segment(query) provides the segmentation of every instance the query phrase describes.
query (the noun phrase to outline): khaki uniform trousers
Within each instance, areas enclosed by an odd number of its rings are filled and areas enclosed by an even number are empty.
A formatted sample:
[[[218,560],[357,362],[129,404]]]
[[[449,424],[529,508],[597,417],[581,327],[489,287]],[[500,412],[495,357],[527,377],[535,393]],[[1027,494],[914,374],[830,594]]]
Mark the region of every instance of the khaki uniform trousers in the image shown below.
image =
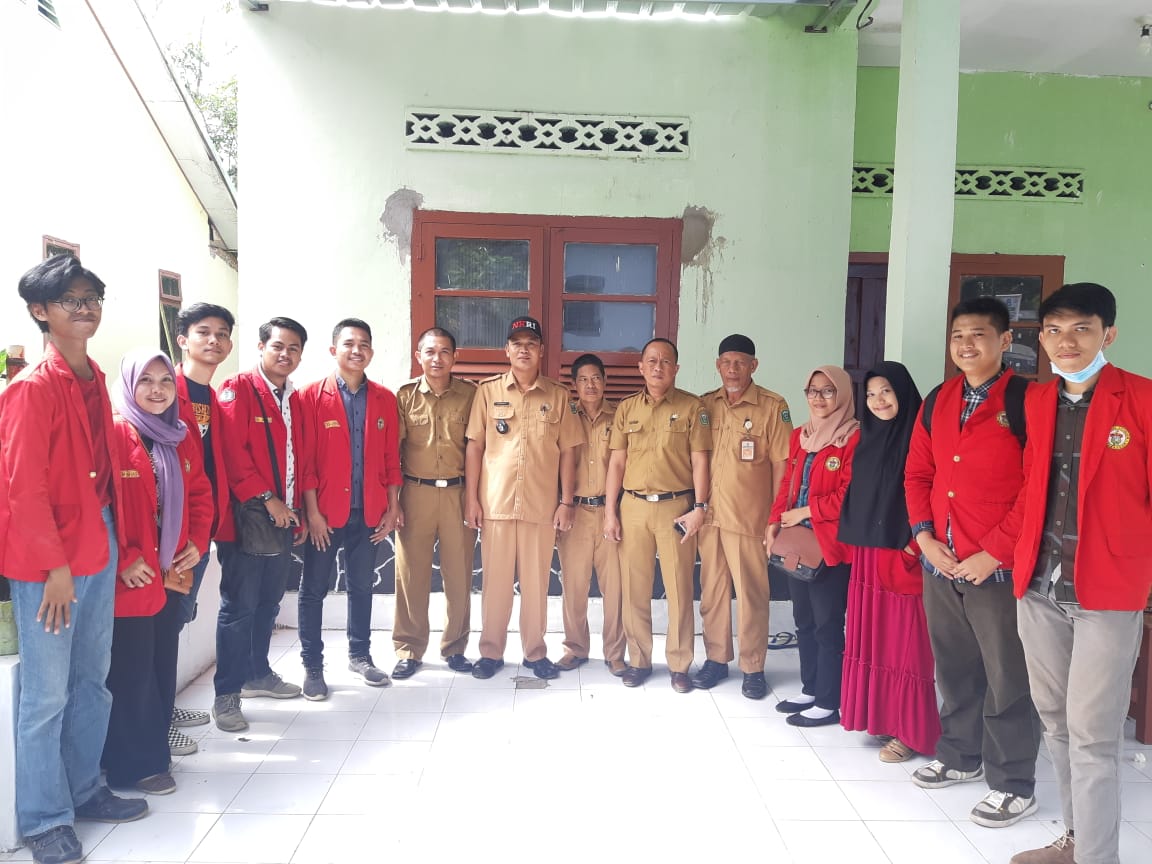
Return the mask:
[[[564,649],[575,657],[588,658],[590,649],[590,636],[587,612],[592,572],[594,566],[603,600],[603,625],[602,642],[604,659],[623,661],[626,643],[623,628],[621,583],[618,544],[603,537],[604,508],[581,505],[576,508],[572,530],[559,535],[558,545],[563,581],[563,617],[565,633]]]
[[[745,674],[764,671],[769,634],[769,586],[767,568],[767,556],[762,537],[753,537],[707,525],[700,530],[698,544],[701,560],[701,611],[707,659],[725,664],[733,660],[731,594],[734,583],[736,592],[740,670]]]
[[[693,572],[697,548],[695,536],[681,544],[682,537],[674,530],[673,522],[691,506],[691,496],[653,503],[641,500],[626,492],[621,502],[621,541],[620,560],[624,595],[623,620],[627,640],[630,666],[649,669],[652,665],[652,593],[655,571],[655,559],[658,551],[667,600],[668,628],[666,642],[666,660],[670,672],[687,672],[694,657]]]
[[[400,494],[400,504],[405,516],[405,526],[397,531],[395,607],[393,642],[397,656],[402,659],[422,659],[428,645],[430,629],[428,613],[434,545],[438,537],[440,567],[446,603],[446,617],[440,648],[441,657],[466,653],[470,629],[471,587],[476,531],[463,525],[463,484],[454,487],[440,488],[405,482]]]
[[[518,574],[520,587],[520,617],[519,624],[524,660],[535,661],[546,657],[547,597],[551,562],[556,536],[554,525],[514,520],[485,519],[481,544],[483,565],[481,657],[498,660],[503,658],[514,599],[514,575]]]

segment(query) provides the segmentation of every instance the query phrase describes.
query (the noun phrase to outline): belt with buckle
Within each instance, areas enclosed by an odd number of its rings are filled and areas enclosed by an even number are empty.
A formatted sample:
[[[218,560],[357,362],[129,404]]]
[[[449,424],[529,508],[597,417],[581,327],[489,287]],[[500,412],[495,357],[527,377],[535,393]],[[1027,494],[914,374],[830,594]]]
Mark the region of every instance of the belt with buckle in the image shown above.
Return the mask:
[[[575,504],[595,507],[604,506],[606,503],[606,495],[600,495],[602,496],[588,497],[575,496],[573,500]]]
[[[634,490],[625,490],[631,495],[637,498],[650,502],[657,502],[670,500],[682,497],[694,495],[694,490],[683,490],[675,492],[645,494]]]
[[[403,476],[405,480],[424,486],[432,486],[438,488],[445,488],[461,485],[464,481],[464,477],[458,477],[447,479],[426,479],[404,474]]]

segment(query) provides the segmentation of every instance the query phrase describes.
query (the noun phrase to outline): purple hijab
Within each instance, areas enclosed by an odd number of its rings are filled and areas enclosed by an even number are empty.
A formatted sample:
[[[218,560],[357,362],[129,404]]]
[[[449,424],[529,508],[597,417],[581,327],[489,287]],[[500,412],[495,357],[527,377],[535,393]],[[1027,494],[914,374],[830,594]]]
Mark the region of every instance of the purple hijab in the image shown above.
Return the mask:
[[[159,562],[162,569],[167,570],[171,568],[182,527],[184,502],[184,480],[176,447],[187,435],[187,426],[179,417],[178,397],[161,415],[151,414],[140,407],[135,400],[135,388],[146,367],[156,359],[162,359],[168,372],[175,378],[174,368],[169,358],[161,352],[148,349],[142,349],[128,353],[122,360],[118,385],[112,397],[118,411],[140,434],[153,442],[152,458],[156,471],[161,512],[159,528]]]

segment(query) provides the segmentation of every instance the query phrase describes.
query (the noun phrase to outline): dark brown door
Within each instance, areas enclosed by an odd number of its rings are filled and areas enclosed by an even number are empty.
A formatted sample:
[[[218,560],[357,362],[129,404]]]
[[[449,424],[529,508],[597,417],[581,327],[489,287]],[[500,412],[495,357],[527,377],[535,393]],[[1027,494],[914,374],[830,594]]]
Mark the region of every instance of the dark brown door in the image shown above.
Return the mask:
[[[866,409],[864,398],[866,372],[884,359],[887,264],[873,263],[850,263],[848,269],[845,310],[844,367],[852,378],[857,417],[861,417]]]

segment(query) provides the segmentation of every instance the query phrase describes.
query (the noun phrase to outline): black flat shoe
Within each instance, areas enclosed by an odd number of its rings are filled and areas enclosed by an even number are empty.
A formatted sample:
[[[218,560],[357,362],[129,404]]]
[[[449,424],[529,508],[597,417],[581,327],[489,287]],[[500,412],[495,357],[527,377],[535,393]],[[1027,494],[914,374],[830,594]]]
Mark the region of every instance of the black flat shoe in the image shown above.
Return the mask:
[[[625,687],[636,687],[640,686],[651,676],[652,672],[651,666],[645,668],[628,666],[621,677]]]
[[[500,669],[504,666],[505,661],[481,657],[473,666],[471,675],[475,678],[480,679],[490,679]]]
[[[756,673],[745,673],[741,690],[743,696],[750,699],[757,700],[765,698],[769,689],[763,672]]]
[[[831,714],[826,717],[819,719],[815,719],[807,717],[800,713],[793,714],[787,717],[786,722],[791,725],[803,728],[809,728],[839,724],[841,720],[839,710],[834,710]]]
[[[785,700],[780,702],[776,706],[776,711],[786,714],[795,714],[814,706],[814,702],[799,703]]]
[[[707,659],[700,670],[691,677],[691,682],[697,689],[710,689],[729,677],[729,670],[728,665]]]
[[[560,669],[546,657],[534,661],[524,660],[522,665],[532,670],[536,677],[542,679],[554,679],[560,676]]]
[[[473,671],[473,663],[467,659],[466,655],[460,654],[454,654],[446,658],[446,662],[449,668],[455,672],[466,673]]]
[[[392,674],[392,679],[401,680],[409,678],[413,676],[422,664],[422,661],[411,658],[404,658],[397,662]]]
[[[689,693],[694,689],[692,680],[686,672],[671,672],[670,679],[672,689],[681,694]]]

